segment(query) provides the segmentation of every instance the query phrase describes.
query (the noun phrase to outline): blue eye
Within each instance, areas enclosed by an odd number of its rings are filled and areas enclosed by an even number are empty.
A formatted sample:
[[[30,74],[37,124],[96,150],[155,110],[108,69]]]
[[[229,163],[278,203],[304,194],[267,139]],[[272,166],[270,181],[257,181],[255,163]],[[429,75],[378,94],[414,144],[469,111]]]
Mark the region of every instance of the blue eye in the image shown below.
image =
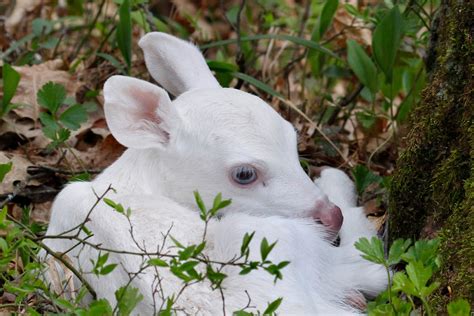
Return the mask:
[[[249,165],[244,165],[236,167],[232,170],[232,179],[237,183],[241,185],[247,185],[253,183],[257,178],[257,173],[255,168]]]

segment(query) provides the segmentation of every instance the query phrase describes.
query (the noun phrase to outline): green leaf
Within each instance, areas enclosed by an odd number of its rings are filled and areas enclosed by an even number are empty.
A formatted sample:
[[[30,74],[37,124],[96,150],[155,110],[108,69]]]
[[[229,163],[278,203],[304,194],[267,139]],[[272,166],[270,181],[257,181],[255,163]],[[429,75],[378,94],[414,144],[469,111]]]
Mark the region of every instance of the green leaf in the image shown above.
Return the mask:
[[[414,262],[410,262],[406,267],[406,271],[410,280],[412,281],[414,285],[417,290],[417,296],[422,296],[422,290],[426,285],[428,281],[432,276],[432,272],[431,268],[423,266],[421,262],[416,261]]]
[[[200,263],[197,261],[188,261],[184,263],[180,266],[181,271],[185,271],[186,272],[191,270],[195,268],[194,267],[198,265]]]
[[[130,0],[124,0],[120,6],[119,11],[119,23],[117,26],[117,44],[127,65],[128,72],[130,70],[131,65],[132,45],[131,46],[132,39],[132,30],[131,9]]]
[[[220,193],[218,193],[214,199],[213,204],[212,210],[213,209],[214,209],[218,207],[222,200],[222,194]]]
[[[7,173],[9,173],[11,170],[13,165],[11,161],[9,162],[4,164],[0,164],[0,184],[3,181]]]
[[[357,8],[354,6],[350,4],[344,4],[344,6],[347,12],[352,15],[358,17],[362,16],[361,15]]]
[[[37,102],[42,106],[50,111],[54,116],[66,98],[66,91],[63,85],[54,83],[50,81],[41,87],[37,94]]]
[[[244,235],[241,247],[241,255],[244,256],[248,251],[249,245],[255,234],[255,231],[250,234],[246,233]]]
[[[363,111],[357,112],[356,113],[356,117],[358,121],[362,126],[364,128],[368,130],[369,130],[373,127],[377,120],[377,116],[374,112],[370,110],[364,109]]]
[[[80,125],[87,120],[87,112],[81,105],[77,104],[70,107],[60,115],[59,119],[64,125],[65,126],[73,130],[75,130],[79,129]]]
[[[26,308],[26,312],[25,314],[32,316],[40,316],[43,315],[37,312],[37,311],[30,307],[28,307]],[[103,314],[107,316],[109,315],[105,314]]]
[[[328,28],[331,23],[335,13],[337,10],[339,2],[338,0],[327,0],[325,3],[323,8],[321,14],[319,21],[319,38],[323,38],[322,37]]]
[[[263,238],[260,247],[260,249],[262,261],[265,261],[272,250],[276,244],[276,242],[269,244],[266,238]]]
[[[92,178],[91,174],[87,172],[82,172],[84,173],[75,174],[71,176],[68,180],[70,182],[78,182],[91,181],[92,179]]]
[[[0,224],[4,223],[6,219],[7,211],[8,209],[6,205],[0,210]]]
[[[245,267],[244,269],[243,267],[239,274],[241,275],[245,275],[249,273],[256,268],[250,267]]]
[[[48,113],[43,112],[39,114],[39,117],[41,122],[44,126],[42,130],[45,136],[52,140],[55,140],[57,136],[58,130],[59,132],[60,127],[54,119],[49,113]]]
[[[365,259],[375,263],[385,265],[386,261],[385,259],[383,246],[382,241],[378,238],[374,236],[370,241],[365,237],[359,239],[355,244],[355,248],[363,253],[362,257]]]
[[[438,250],[440,243],[440,239],[433,239],[431,240],[420,240],[416,241],[414,245],[408,249],[406,253],[402,255],[402,259],[407,262],[413,262],[418,261],[422,262],[426,266],[430,266],[434,271],[441,266],[438,259]]]
[[[348,62],[351,68],[364,86],[368,87],[373,94],[377,93],[378,88],[377,79],[377,69],[375,65],[365,51],[356,41],[352,40],[347,40],[348,53]]]
[[[194,252],[196,245],[191,245],[178,252],[180,261],[181,260],[186,260],[190,258]]]
[[[390,265],[394,265],[398,263],[399,263],[402,258],[402,256],[406,251],[410,245],[412,240],[408,239],[406,240],[402,239],[398,239],[393,242],[393,243],[390,248],[388,258],[388,264]]]
[[[353,168],[352,174],[354,178],[358,194],[360,195],[366,190],[368,186],[374,183],[381,183],[383,178],[377,175],[376,175],[365,166],[363,165],[359,165]]]
[[[5,63],[2,70],[3,82],[3,91],[2,108],[0,112],[0,117],[8,112],[8,108],[12,99],[14,96],[19,83],[21,77],[19,73],[10,65]]]
[[[120,213],[125,214],[125,210],[123,206],[119,203],[117,203],[113,201],[112,200],[107,198],[103,198],[103,200],[107,205],[111,207],[116,211]]]
[[[269,304],[263,313],[263,315],[270,315],[274,314],[276,310],[277,310],[281,303],[283,299],[284,298],[279,298]]]
[[[85,235],[91,236],[92,234],[92,232],[87,228],[88,227],[84,225],[83,227],[82,225],[82,230],[87,234]]]
[[[439,287],[440,283],[438,282],[434,282],[429,285],[421,289],[421,296],[426,297],[428,297],[434,291]]]
[[[8,244],[6,240],[4,238],[0,237],[0,249],[2,252],[4,256],[8,251]]]
[[[151,32],[150,27],[146,19],[145,15],[142,10],[136,10],[131,12],[131,17],[132,21],[141,27],[144,31],[146,33]]]
[[[64,142],[69,138],[71,133],[68,129],[62,128],[60,128],[56,135],[56,137],[55,142],[59,143],[63,143]]]
[[[192,193],[194,193],[195,201],[198,206],[200,210],[200,216],[203,221],[206,221],[207,219],[207,210],[205,205],[198,191],[197,190]]]
[[[396,272],[392,279],[393,281],[392,291],[396,291],[397,292],[401,291],[408,295],[417,295],[417,292],[413,283],[404,272]]]
[[[148,264],[154,266],[164,267],[168,267],[169,266],[167,262],[161,259],[155,258],[148,260]]]
[[[172,316],[171,309],[174,303],[174,295],[171,295],[173,296],[167,298],[166,303],[166,308],[159,311],[158,315],[161,316]]]
[[[370,316],[401,316],[397,314],[396,314],[394,310],[392,305],[388,304],[381,304],[374,307],[370,307],[369,305],[370,310],[368,314]]]
[[[226,207],[231,204],[231,200],[222,200],[222,195],[220,192],[215,198],[213,202],[213,206],[211,210],[210,209],[210,214],[211,216],[215,216],[219,210]]]
[[[197,246],[194,250],[193,254],[191,255],[194,257],[202,253],[202,252],[206,246],[206,242],[205,241],[203,242],[198,245]]]
[[[259,34],[261,35],[241,36],[241,42],[252,41],[267,39],[273,39],[280,40],[289,41],[301,46],[318,51],[322,53],[330,56],[338,60],[342,59],[334,53],[328,49],[324,47],[313,41],[289,35],[281,34]],[[210,48],[215,47],[223,46],[237,43],[237,39],[229,39],[227,40],[217,41],[207,44],[199,46],[201,50]]]
[[[238,72],[233,72],[232,75],[236,78],[240,79],[251,84],[257,88],[273,96],[283,98],[285,97],[281,94],[272,89],[271,87],[259,80],[254,78],[254,77]]]
[[[109,253],[105,253],[104,255],[99,255],[96,265],[97,267],[101,267],[107,262],[109,255]]]
[[[211,265],[207,265],[206,274],[207,274],[207,278],[215,285],[220,285],[222,282],[227,276],[226,274],[219,272],[214,270]]]
[[[207,63],[208,67],[213,71],[217,72],[218,73],[230,73],[234,72],[238,70],[238,66],[234,64],[229,63],[220,61],[212,60],[208,60]]]
[[[101,315],[108,316],[113,314],[112,309],[109,303],[106,299],[100,299],[96,301],[94,301],[89,305],[88,310],[86,315],[91,315],[89,316],[97,315]]]
[[[106,266],[105,265],[102,269],[101,267],[99,274],[102,275],[106,275],[110,273],[116,268],[117,264],[110,264]]]
[[[135,288],[129,287],[121,287],[115,292],[115,296],[117,300],[117,304],[120,315],[130,315],[133,310],[144,297],[139,291],[139,290]]]
[[[466,299],[459,298],[447,304],[448,315],[451,316],[467,316],[471,315],[471,307],[469,303]]]
[[[398,49],[403,35],[403,18],[399,11],[398,6],[394,6],[383,18],[377,26],[374,32],[372,42],[373,52],[375,60],[380,68],[386,76],[388,82],[392,82],[393,67]]]

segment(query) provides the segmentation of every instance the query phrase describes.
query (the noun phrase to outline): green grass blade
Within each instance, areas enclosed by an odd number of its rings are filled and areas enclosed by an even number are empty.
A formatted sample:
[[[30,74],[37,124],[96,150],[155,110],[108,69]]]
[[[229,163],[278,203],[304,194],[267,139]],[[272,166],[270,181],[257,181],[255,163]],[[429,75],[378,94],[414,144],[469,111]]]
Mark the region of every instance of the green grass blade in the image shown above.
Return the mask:
[[[320,52],[328,55],[342,62],[342,59],[330,50],[324,47],[313,41],[308,40],[294,36],[281,34],[263,34],[257,35],[245,36],[241,37],[241,41],[252,41],[268,39],[273,39],[280,40],[289,41],[294,43]],[[228,45],[237,43],[237,39],[228,39],[214,42],[206,44],[200,46],[200,49],[204,49]]]
[[[279,93],[271,88],[271,87],[259,80],[254,78],[254,77],[238,72],[233,72],[232,74],[234,77],[242,80],[271,95],[277,97],[284,98],[284,96]]]
[[[117,44],[127,65],[127,71],[130,72],[131,62],[131,56],[132,54],[131,49],[132,35],[131,28],[132,30],[131,11],[131,6],[129,0],[124,0],[120,7],[119,12],[119,23],[117,27]]]

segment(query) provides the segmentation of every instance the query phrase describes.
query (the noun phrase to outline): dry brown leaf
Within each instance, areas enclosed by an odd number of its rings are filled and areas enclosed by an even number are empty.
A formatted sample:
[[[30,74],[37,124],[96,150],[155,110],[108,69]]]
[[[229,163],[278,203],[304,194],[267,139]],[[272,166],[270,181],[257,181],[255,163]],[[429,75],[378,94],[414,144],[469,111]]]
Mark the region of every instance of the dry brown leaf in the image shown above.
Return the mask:
[[[44,1],[38,0],[15,0],[15,6],[10,16],[6,18],[5,23],[5,28],[9,33],[13,34],[17,25],[23,20],[27,13],[32,11]]]
[[[77,80],[66,71],[60,70],[63,66],[63,60],[52,60],[38,65],[14,67],[21,75],[21,79],[15,96],[11,102],[15,104],[21,104],[21,106],[12,111],[22,118],[32,118],[35,122],[38,118],[40,110],[37,100],[37,93],[43,85],[50,81],[64,85],[68,95],[74,95],[80,84]]]
[[[73,149],[78,157],[83,161],[86,166],[92,166],[96,169],[102,169],[109,166],[111,164],[117,159],[118,159],[125,150],[125,147],[118,143],[113,136],[109,134],[98,144],[86,151],[80,151]],[[70,162],[72,157],[67,156]]]
[[[50,218],[50,212],[52,204],[52,201],[46,201],[48,202],[40,203],[35,203],[30,216],[31,220],[34,222],[48,223]]]
[[[385,214],[381,216],[368,216],[368,219],[375,228],[379,233],[383,228],[384,225],[387,220],[387,214]]]
[[[365,46],[370,46],[372,38],[371,31],[368,29],[363,27],[365,23],[359,19],[354,17],[348,13],[344,7],[340,7],[336,12],[331,26],[328,30],[325,36],[327,38],[331,38],[335,35],[340,34],[334,42],[338,48],[342,48],[346,46],[346,42],[349,38],[357,41]]]
[[[11,162],[13,163],[12,169],[5,177],[2,183],[0,183],[0,194],[4,194],[6,193],[13,192],[14,188],[14,183],[18,181],[25,181],[28,175],[27,172],[27,167],[31,165],[31,162],[27,160],[24,156],[18,154],[14,154],[10,153],[0,152],[0,164]]]

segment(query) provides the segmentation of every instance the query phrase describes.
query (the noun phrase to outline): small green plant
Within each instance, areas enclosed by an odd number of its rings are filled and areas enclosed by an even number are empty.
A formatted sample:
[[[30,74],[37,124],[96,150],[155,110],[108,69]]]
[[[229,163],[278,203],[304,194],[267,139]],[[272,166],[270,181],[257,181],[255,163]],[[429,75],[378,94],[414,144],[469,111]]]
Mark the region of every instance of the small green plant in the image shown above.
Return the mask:
[[[384,181],[382,177],[373,173],[370,169],[363,165],[356,165],[352,171],[352,173],[355,183],[358,196],[362,196],[368,187],[373,184],[380,184]]]
[[[87,112],[84,106],[75,102],[75,100],[66,97],[66,90],[63,85],[51,82],[48,82],[37,92],[37,102],[47,111],[40,114],[40,120],[43,125],[43,134],[52,141],[49,146],[50,150],[66,144],[65,143],[71,135],[71,130],[75,130],[79,129],[80,125],[87,120]],[[65,109],[60,112],[62,105],[65,105]]]
[[[376,237],[372,237],[372,239],[362,238],[355,243],[355,247],[362,252],[362,257],[369,261],[383,265],[387,272],[387,277],[389,281],[387,290],[382,293],[373,301],[368,304],[368,314],[376,316],[383,315],[412,315],[413,312],[423,315],[434,315],[428,300],[430,296],[440,285],[437,281],[431,281],[433,274],[441,267],[441,261],[438,252],[440,242],[439,239],[427,240],[418,240],[412,245],[411,240],[398,239],[392,243],[387,256],[385,256],[382,241]],[[469,304],[464,300],[459,300],[451,303],[448,307],[448,314],[452,316],[469,315]],[[402,262],[406,265],[404,270],[392,273],[391,267]],[[421,302],[421,306],[417,306],[417,302]]]

